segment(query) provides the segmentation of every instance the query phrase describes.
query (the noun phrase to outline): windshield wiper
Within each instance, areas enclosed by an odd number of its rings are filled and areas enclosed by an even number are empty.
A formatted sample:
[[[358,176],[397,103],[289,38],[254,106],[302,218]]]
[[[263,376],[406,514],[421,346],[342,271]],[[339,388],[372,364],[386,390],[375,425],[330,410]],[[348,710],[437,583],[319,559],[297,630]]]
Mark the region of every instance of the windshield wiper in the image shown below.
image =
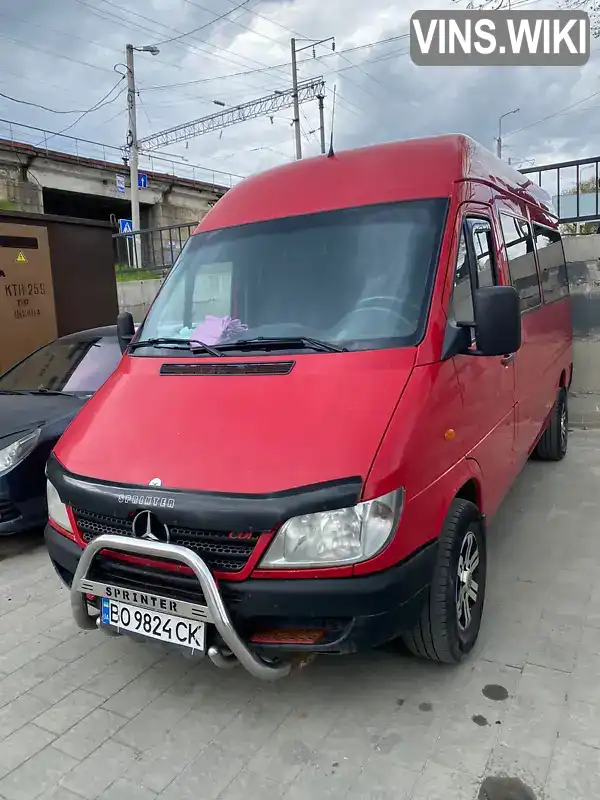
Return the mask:
[[[337,346],[329,342],[310,337],[298,336],[289,336],[267,337],[258,337],[231,342],[223,345],[217,345],[219,348],[238,349],[269,347],[278,347],[305,348],[323,352],[347,352],[347,348]]]
[[[131,343],[128,348],[131,351],[140,347],[182,347],[189,350],[193,353],[205,351],[213,356],[220,357],[224,354],[197,339],[190,340],[177,338],[163,337],[156,338],[144,339]]]

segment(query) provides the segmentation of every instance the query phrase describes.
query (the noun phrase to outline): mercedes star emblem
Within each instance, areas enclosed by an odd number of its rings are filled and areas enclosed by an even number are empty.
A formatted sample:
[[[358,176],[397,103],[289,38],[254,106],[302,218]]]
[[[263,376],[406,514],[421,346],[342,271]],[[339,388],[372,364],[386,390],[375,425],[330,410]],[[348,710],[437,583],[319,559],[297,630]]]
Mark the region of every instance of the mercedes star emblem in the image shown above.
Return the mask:
[[[168,527],[158,519],[154,513],[145,510],[139,512],[134,518],[132,524],[132,533],[135,538],[170,543],[170,532]]]

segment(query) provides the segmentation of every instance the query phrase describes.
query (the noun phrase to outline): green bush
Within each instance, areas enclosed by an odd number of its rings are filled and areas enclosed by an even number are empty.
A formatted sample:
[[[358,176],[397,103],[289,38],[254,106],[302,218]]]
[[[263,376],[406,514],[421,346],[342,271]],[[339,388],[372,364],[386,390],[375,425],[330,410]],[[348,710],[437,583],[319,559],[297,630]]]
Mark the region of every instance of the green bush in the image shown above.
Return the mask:
[[[131,269],[124,265],[115,265],[116,282],[125,282],[143,280],[152,280],[161,279],[163,276],[163,270]]]

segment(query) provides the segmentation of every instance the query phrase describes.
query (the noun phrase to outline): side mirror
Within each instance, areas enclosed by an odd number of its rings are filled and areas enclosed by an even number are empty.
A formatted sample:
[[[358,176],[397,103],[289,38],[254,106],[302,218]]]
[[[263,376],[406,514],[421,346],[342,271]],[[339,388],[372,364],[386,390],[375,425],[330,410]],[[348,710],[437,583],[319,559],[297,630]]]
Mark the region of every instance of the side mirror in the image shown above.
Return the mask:
[[[117,317],[117,337],[122,354],[124,352],[135,334],[135,327],[133,318],[131,312],[120,312]]]
[[[511,286],[492,286],[478,289],[475,293],[474,301],[475,313],[475,327],[476,351],[472,354],[484,356],[499,356],[511,354],[519,350],[521,346],[521,321],[519,295],[515,288]]]

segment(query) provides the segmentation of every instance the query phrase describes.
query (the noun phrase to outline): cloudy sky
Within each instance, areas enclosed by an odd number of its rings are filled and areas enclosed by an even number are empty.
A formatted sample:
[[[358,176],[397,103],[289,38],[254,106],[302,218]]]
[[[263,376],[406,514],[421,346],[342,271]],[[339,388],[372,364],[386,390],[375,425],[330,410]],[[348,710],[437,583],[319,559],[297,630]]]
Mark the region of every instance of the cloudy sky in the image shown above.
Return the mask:
[[[241,0],[18,0],[0,0],[0,92],[22,101],[46,106],[50,111],[0,97],[0,137],[7,137],[11,120],[12,139],[40,143],[47,135],[22,126],[27,125],[54,132],[69,128],[67,134],[118,147],[124,145],[127,127],[125,80],[121,81],[103,104],[98,103],[117,84],[127,42],[140,46],[159,43],[160,55],[136,53],[136,73],[139,89],[139,137],[218,111],[215,100],[230,106],[290,87],[289,52],[291,36],[314,39],[335,37],[336,53],[326,43],[298,55],[300,79],[322,75],[326,82],[326,116],[329,129],[334,84],[337,92],[335,131],[337,149],[382,141],[449,132],[464,132],[493,148],[499,115],[517,107],[521,110],[504,121],[506,155],[525,166],[600,153],[600,40],[592,42],[592,59],[582,68],[427,68],[414,66],[408,54],[408,21],[415,9],[467,7],[467,0],[347,0],[248,0],[239,8]],[[294,157],[291,108],[268,118],[257,119],[168,148],[167,152],[181,157],[181,174],[195,165],[243,176]],[[316,102],[302,106],[303,154],[318,153]],[[555,9],[561,0],[513,0],[520,8]],[[48,144],[56,149],[73,150],[75,142],[55,137]],[[72,124],[95,103],[101,107]],[[157,172],[169,168],[166,161],[154,163]],[[91,146],[79,145],[85,154],[93,155]]]

